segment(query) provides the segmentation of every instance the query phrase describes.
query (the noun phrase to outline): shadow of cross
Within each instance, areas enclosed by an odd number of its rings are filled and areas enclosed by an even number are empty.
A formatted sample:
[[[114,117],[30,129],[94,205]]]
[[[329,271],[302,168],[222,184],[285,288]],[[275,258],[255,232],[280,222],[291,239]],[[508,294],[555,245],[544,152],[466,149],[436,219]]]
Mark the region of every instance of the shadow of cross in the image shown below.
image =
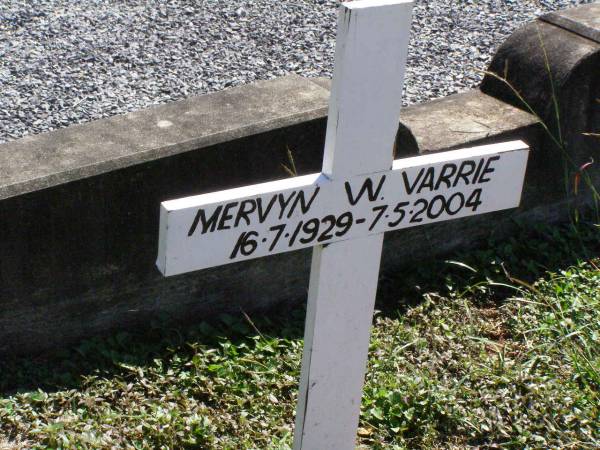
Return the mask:
[[[166,276],[313,246],[304,346],[294,442],[294,449],[335,450],[354,449],[384,232],[427,223],[463,217],[518,206],[520,199],[528,152],[525,143],[513,142],[408,158],[393,161],[392,150],[398,122],[413,3],[406,0],[363,0],[341,5],[339,10],[334,75],[331,94],[322,173],[303,176],[162,202],[157,267]]]

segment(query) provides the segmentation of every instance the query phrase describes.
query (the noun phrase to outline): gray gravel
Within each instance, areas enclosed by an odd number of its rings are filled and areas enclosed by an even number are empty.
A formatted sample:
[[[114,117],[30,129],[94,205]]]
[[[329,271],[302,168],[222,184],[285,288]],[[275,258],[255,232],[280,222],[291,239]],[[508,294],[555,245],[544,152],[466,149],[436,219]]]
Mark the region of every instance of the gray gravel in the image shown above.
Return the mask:
[[[130,0],[126,2],[111,0],[0,0],[0,142],[116,114],[250,82],[295,73],[306,76],[331,76],[335,34],[335,0],[206,0],[186,1]],[[475,86],[482,76],[475,69],[484,69],[498,45],[520,25],[545,12],[590,1],[586,0],[418,0],[415,7],[404,102],[410,104],[446,95]]]

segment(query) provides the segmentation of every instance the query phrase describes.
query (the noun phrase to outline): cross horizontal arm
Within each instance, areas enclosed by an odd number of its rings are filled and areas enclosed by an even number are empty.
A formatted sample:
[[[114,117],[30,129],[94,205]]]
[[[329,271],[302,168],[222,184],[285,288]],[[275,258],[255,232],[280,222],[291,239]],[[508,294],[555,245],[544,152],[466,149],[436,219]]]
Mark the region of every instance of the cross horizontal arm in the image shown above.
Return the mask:
[[[515,207],[519,204],[528,152],[526,144],[517,141],[396,160],[391,170],[341,179],[331,180],[322,174],[314,174],[163,202],[161,206],[158,267],[167,276],[327,243],[356,238],[403,228]]]

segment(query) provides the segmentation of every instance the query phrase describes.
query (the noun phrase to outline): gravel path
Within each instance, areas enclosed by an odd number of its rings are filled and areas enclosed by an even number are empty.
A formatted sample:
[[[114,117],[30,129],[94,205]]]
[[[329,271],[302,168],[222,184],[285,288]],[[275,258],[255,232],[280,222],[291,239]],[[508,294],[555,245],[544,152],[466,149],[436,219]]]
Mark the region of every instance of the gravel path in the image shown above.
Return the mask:
[[[307,76],[331,76],[335,31],[335,0],[130,0],[126,2],[111,0],[0,0],[0,142],[95,119],[109,116],[253,81],[295,73]],[[409,104],[443,96],[475,86],[481,78],[475,68],[484,69],[496,48],[517,27],[544,12],[584,3],[590,0],[416,0],[404,103]]]

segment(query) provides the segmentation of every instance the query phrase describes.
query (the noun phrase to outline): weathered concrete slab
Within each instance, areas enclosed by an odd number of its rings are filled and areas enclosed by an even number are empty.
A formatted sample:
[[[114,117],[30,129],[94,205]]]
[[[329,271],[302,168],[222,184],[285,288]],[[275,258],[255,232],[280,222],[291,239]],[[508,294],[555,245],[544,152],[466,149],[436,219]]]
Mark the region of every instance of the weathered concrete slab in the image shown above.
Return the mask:
[[[31,353],[75,342],[83,338],[118,330],[148,327],[154,319],[167,319],[176,325],[196,321],[218,313],[288,306],[305,300],[310,252],[298,251],[164,279],[155,267],[160,201],[286,177],[282,164],[288,164],[287,148],[291,150],[300,175],[321,170],[328,98],[327,79],[305,80],[296,77],[251,85],[28,138],[0,146],[0,353]],[[481,92],[474,91],[403,109],[397,140],[397,156],[517,138],[524,140],[532,147],[522,204],[515,210],[388,233],[384,241],[383,273],[394,273],[410,264],[457,249],[473,247],[493,234],[507,237],[513,230],[513,220],[553,222],[568,217],[570,199],[564,191],[563,157],[550,143],[544,131],[502,85],[487,77]],[[597,150],[598,141],[581,133],[600,131],[600,52],[597,42],[543,21],[516,32],[498,52],[490,69],[502,73],[508,60],[510,79],[544,120],[551,119],[552,97],[539,44],[538,28],[546,45],[561,109],[565,150],[575,162],[587,161]],[[600,183],[600,170],[594,165],[588,172]],[[589,200],[589,192],[582,187],[578,201]]]
[[[594,40],[595,42],[600,43],[600,3],[594,3],[578,7],[546,14],[540,17],[540,20],[558,26],[588,39]]]
[[[489,71],[507,79],[507,83],[489,74],[485,76],[481,86],[482,92],[524,110],[533,110],[547,126],[547,132],[542,135],[543,141],[541,146],[548,165],[561,166],[573,175],[581,165],[596,157],[599,141],[588,133],[600,133],[600,43],[583,36],[580,32],[582,28],[596,27],[600,18],[600,5],[592,4],[556,13],[555,18],[569,18],[569,26],[558,26],[545,19],[530,23],[513,33],[501,46],[490,64]],[[587,172],[596,182],[600,182],[600,167],[593,165]],[[555,168],[548,179],[562,179],[561,168]],[[519,92],[520,98],[514,92]]]
[[[278,79],[254,83],[246,86],[176,102],[48,133],[28,137],[0,146],[0,199],[6,198],[127,167],[148,161],[257,134],[272,129],[281,128],[325,116],[328,97],[327,92],[302,77],[292,75]]]
[[[511,86],[519,92],[525,102],[544,120],[550,122],[555,119],[555,107],[552,89],[553,85],[563,117],[568,117],[571,124],[575,116],[577,121],[589,114],[594,98],[591,92],[597,88],[600,77],[600,44],[560,27],[541,21],[537,21],[526,25],[515,32],[503,43],[494,57],[487,71],[506,77]],[[526,106],[507,84],[490,75],[486,75],[481,86],[482,92],[526,111]],[[547,63],[551,69],[549,73]]]
[[[56,184],[0,200],[0,326],[0,353],[30,353],[71,343],[83,338],[116,330],[142,328],[160,317],[181,324],[224,312],[254,311],[303,301],[308,283],[310,252],[298,251],[164,279],[155,267],[160,202],[169,199],[285,177],[281,164],[288,164],[287,147],[292,150],[299,173],[315,172],[321,168],[326,123],[324,113],[328,91],[311,82],[314,98],[290,117],[282,114],[270,123],[246,124],[242,130],[229,129],[228,141],[174,154],[163,153],[159,147],[155,149],[154,158],[142,151],[124,136],[127,165],[119,159],[96,162],[91,173],[67,160],[67,177],[52,179]],[[489,215],[439,226],[427,226],[388,234],[385,241],[383,271],[394,271],[408,260],[413,262],[459,246],[472,245],[489,233]],[[427,129],[425,119],[419,120],[419,111],[430,118],[442,115],[446,104],[438,101],[429,107],[421,105],[404,110],[419,131],[416,140],[405,127],[400,127],[399,148],[416,152],[417,139],[433,150],[469,143],[469,138],[482,139],[481,133],[446,132],[442,126]],[[524,197],[525,210],[545,199],[554,198],[538,180],[546,177],[543,161],[532,158],[529,185]],[[105,130],[117,143],[119,134],[129,133],[120,121],[138,122],[140,129],[153,129],[157,119],[155,113],[147,112],[134,120],[120,118],[113,129]],[[464,117],[476,117],[483,112],[466,113],[476,93],[453,98],[453,107],[463,109]],[[523,119],[526,128],[513,125],[512,133],[537,148],[535,137],[528,134],[530,121]],[[73,130],[83,140],[86,126],[95,131],[97,123],[61,130],[63,142],[77,142],[66,137]],[[482,114],[492,130],[509,130],[502,115],[497,115],[494,124]],[[9,161],[14,162],[29,147],[20,142],[7,145],[15,152]],[[517,212],[512,211],[494,218],[496,229]],[[266,102],[263,108],[272,111],[277,109]],[[39,136],[39,140],[53,141],[51,136]],[[193,133],[207,135],[201,126]],[[213,127],[211,138],[221,134]],[[107,170],[113,163],[121,168]],[[263,132],[256,134],[249,133],[260,128]],[[536,215],[543,217],[547,207]],[[105,127],[116,122],[103,121]]]
[[[409,107],[402,110],[400,116],[401,123],[410,129],[416,140],[421,153],[447,150],[467,145],[481,144],[489,141],[508,140],[512,138],[516,129],[521,133],[524,129],[537,126],[538,120],[530,114],[482,93],[478,90],[473,90],[465,93],[454,95],[441,99]]]

